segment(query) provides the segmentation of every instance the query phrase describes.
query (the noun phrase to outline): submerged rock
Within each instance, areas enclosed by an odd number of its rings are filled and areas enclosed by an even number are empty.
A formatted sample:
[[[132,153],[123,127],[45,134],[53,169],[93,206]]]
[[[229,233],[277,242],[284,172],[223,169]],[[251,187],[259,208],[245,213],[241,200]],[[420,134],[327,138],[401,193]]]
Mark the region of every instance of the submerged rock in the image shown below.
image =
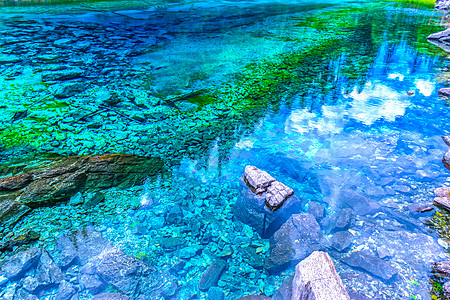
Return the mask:
[[[57,262],[60,267],[66,267],[73,263],[83,265],[87,263],[91,257],[95,257],[105,250],[107,250],[113,247],[111,243],[92,227],[89,226],[84,229],[64,234],[57,239],[57,248],[59,251],[57,258]]]
[[[373,255],[366,251],[360,251],[352,253],[350,256],[341,259],[342,262],[352,267],[362,269],[375,276],[387,281],[389,280],[398,273],[398,270],[389,263]]]
[[[221,259],[218,259],[212,263],[206,270],[203,274],[200,280],[199,285],[199,289],[203,291],[208,291],[211,287],[216,286],[223,272],[228,266],[225,260]]]
[[[270,255],[266,262],[266,270],[270,273],[277,273],[297,263],[306,257],[314,251],[323,250],[329,246],[329,243],[323,235],[320,229],[320,226],[312,215],[305,213],[292,215],[286,223],[282,225],[278,231],[270,238]]]
[[[32,248],[14,255],[3,262],[0,267],[0,284],[5,283],[5,279],[12,280],[16,279],[26,271],[32,267],[36,265],[42,253],[41,248]]]
[[[0,242],[0,251],[9,250],[10,250],[14,247],[30,243],[40,238],[40,234],[32,230],[27,230],[26,232],[18,235],[11,239],[10,239]]]
[[[339,251],[342,251],[349,247],[352,244],[353,236],[350,232],[346,231],[339,231],[341,232],[337,232],[331,237],[330,241],[332,247]]]
[[[296,265],[294,278],[292,284],[292,299],[304,299],[327,300],[351,300],[341,279],[337,273],[333,261],[327,253],[319,251],[316,251]]]

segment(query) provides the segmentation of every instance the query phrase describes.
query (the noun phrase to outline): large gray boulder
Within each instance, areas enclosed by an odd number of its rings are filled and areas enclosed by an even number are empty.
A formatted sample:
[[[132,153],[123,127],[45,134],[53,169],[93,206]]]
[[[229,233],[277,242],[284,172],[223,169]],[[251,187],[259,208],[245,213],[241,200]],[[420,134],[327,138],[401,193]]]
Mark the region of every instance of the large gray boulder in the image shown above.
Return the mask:
[[[341,279],[337,273],[333,261],[327,253],[319,251],[316,251],[296,265],[294,278],[292,284],[292,300],[351,300]]]
[[[265,266],[266,270],[270,273],[276,273],[281,271],[290,266],[294,265],[315,251],[323,250],[329,247],[329,241],[324,237],[316,220],[311,214],[305,213],[292,215],[286,223],[282,225],[278,231],[270,238],[270,254]]]

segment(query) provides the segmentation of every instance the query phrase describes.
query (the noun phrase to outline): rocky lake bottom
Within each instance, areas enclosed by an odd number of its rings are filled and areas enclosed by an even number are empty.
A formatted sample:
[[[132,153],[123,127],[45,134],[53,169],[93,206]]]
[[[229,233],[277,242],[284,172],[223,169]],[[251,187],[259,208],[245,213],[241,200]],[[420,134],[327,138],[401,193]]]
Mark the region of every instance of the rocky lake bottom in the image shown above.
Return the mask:
[[[249,295],[265,295],[279,300],[287,297],[284,293],[294,273],[295,264],[317,249],[328,252],[352,299],[432,299],[431,264],[448,259],[449,242],[439,229],[436,217],[448,213],[432,206],[435,188],[450,186],[450,177],[441,160],[448,147],[440,137],[450,135],[447,124],[449,107],[436,93],[448,84],[446,53],[425,39],[429,34],[442,30],[441,15],[429,9],[386,2],[353,2],[277,3],[241,1],[160,3],[134,1],[130,2],[55,3],[51,5],[0,6],[0,221],[0,299],[236,299]],[[268,211],[243,180],[245,166],[257,166],[293,190],[294,195],[276,212]]]

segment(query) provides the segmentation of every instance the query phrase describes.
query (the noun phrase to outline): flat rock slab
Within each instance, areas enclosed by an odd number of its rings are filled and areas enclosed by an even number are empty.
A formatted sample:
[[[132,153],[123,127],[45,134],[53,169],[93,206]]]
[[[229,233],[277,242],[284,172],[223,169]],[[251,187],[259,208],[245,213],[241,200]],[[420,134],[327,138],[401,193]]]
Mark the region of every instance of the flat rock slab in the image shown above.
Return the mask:
[[[266,205],[270,210],[275,211],[281,207],[286,200],[287,198],[291,197],[294,193],[293,189],[290,188],[278,181],[275,181],[271,183],[271,185],[267,188],[267,192],[265,197],[265,201]]]
[[[359,268],[364,270],[371,274],[380,278],[387,281],[391,279],[395,275],[398,273],[398,270],[389,263],[365,251],[353,252],[349,257],[342,258],[340,261],[352,267]]]
[[[316,251],[296,265],[294,278],[292,284],[292,300],[312,299],[317,300],[351,300],[341,279],[337,273],[333,261],[327,253],[319,251]]]
[[[247,184],[252,190],[255,194],[261,194],[267,190],[267,189],[275,179],[266,172],[261,170],[254,166],[246,166],[245,168],[244,175],[244,179]]]

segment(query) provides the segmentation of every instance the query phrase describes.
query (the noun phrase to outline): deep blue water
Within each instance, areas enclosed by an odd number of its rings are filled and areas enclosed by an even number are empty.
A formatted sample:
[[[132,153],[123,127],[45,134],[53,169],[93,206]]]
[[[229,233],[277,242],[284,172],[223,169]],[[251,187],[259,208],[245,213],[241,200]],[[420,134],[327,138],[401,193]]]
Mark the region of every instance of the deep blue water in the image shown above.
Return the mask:
[[[41,232],[40,245],[55,254],[55,239],[67,230],[77,230],[90,223],[114,244],[158,269],[170,272],[178,281],[178,290],[167,299],[208,299],[208,292],[198,290],[199,279],[210,264],[219,257],[226,257],[228,266],[216,285],[227,300],[253,294],[273,295],[284,280],[293,274],[293,266],[272,275],[259,265],[272,255],[269,239],[261,238],[255,229],[239,220],[233,210],[243,190],[238,181],[247,165],[257,166],[290,187],[301,200],[300,213],[306,212],[313,202],[324,206],[327,216],[346,208],[342,200],[352,190],[380,205],[368,214],[354,209],[354,219],[345,230],[351,233],[351,246],[344,251],[328,250],[348,291],[376,299],[430,299],[430,264],[445,259],[447,244],[426,226],[424,221],[434,213],[417,214],[407,207],[413,204],[425,205],[432,202],[434,188],[448,184],[447,172],[440,161],[447,148],[439,136],[448,134],[448,106],[436,96],[445,81],[442,69],[445,65],[444,53],[424,40],[428,33],[438,30],[439,17],[430,10],[377,2],[251,2],[231,1],[216,3],[120,3],[58,6],[0,7],[2,51],[1,77],[3,162],[28,153],[50,152],[67,155],[96,154],[116,152],[161,157],[166,163],[166,172],[147,180],[144,185],[125,190],[113,189],[104,191],[107,203],[88,215],[79,207],[66,204],[53,208],[36,209],[16,225],[14,231],[32,227]],[[353,268],[341,262],[348,254],[365,250],[391,264],[399,273],[390,280],[384,280],[360,268]],[[111,92],[117,92],[123,98],[113,111],[97,115],[87,123],[101,125],[88,127],[76,121],[78,117],[99,108]],[[83,77],[48,83],[43,79],[54,71],[82,69]],[[181,95],[204,90],[209,98],[171,101]],[[14,112],[26,108],[32,111],[32,118],[9,122]],[[39,293],[39,299],[55,299],[56,286]],[[184,240],[172,248],[163,245],[162,237]],[[77,283],[82,300],[94,296]],[[137,115],[146,120],[142,124],[132,120]],[[243,249],[254,251],[250,260]],[[328,240],[333,235],[323,231]],[[28,138],[33,131],[40,134]]]

